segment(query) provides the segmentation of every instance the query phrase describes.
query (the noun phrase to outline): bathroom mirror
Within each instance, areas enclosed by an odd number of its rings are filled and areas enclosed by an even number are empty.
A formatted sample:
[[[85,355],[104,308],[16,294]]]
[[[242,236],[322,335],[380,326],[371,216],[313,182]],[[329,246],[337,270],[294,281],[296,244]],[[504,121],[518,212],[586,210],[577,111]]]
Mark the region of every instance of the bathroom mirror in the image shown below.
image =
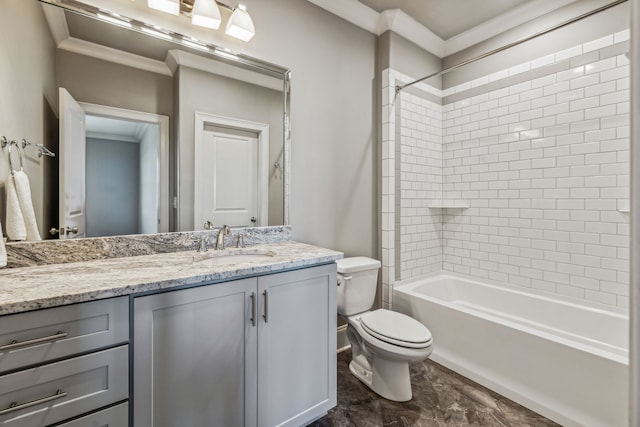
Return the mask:
[[[12,20],[22,23],[15,28],[36,33],[23,40],[26,49],[45,52],[44,64],[33,64],[38,70],[22,70],[36,76],[29,90],[39,92],[42,105],[25,105],[20,120],[0,119],[0,136],[45,145],[57,156],[39,158],[34,147],[24,148],[25,170],[31,181],[33,202],[43,239],[57,237],[55,228],[66,238],[193,230],[202,229],[205,222],[235,226],[281,225],[288,223],[287,167],[290,76],[288,69],[192,39],[189,35],[157,29],[133,17],[125,17],[88,4],[70,0],[9,0],[9,7],[3,5],[3,25]],[[21,86],[26,76],[0,71],[1,87]],[[82,145],[70,144],[65,136],[84,133]],[[10,105],[19,105],[24,92],[9,93]],[[3,39],[8,53],[25,51],[10,46],[15,40]],[[7,177],[8,165],[0,166],[0,178]],[[4,12],[19,14],[10,19]],[[7,62],[25,62],[22,57]]]

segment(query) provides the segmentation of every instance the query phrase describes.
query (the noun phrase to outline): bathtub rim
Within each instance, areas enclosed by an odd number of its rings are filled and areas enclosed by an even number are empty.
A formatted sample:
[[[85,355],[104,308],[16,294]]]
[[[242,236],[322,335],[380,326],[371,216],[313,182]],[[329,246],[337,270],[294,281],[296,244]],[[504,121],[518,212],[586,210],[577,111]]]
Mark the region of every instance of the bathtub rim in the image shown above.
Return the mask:
[[[437,279],[452,279],[467,282],[478,286],[482,286],[513,293],[526,297],[534,297],[552,303],[558,303],[580,309],[585,309],[600,314],[610,315],[625,320],[629,325],[629,316],[628,311],[622,308],[610,306],[589,301],[583,302],[574,298],[554,294],[531,288],[525,288],[499,283],[488,283],[466,275],[445,271],[441,271],[393,283],[393,292],[400,292],[438,304],[495,323],[502,324],[523,332],[532,334],[541,338],[593,354],[624,365],[629,366],[629,349],[610,345],[610,347],[619,348],[621,352],[615,352],[579,342],[537,329],[533,327],[458,304],[421,293],[415,291],[415,288]]]

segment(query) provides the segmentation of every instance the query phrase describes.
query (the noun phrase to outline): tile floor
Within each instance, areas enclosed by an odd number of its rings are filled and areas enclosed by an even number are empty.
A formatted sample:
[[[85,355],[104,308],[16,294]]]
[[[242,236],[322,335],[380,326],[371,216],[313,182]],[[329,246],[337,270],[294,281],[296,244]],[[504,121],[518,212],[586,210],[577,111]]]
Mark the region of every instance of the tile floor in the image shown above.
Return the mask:
[[[479,385],[436,363],[429,360],[411,365],[413,400],[403,403],[391,402],[376,395],[349,372],[348,365],[351,356],[349,350],[338,354],[338,379],[337,394],[338,406],[334,408],[324,417],[311,424],[312,427],[360,427],[389,426],[395,427],[414,426],[422,427],[439,426],[479,426],[483,427],[504,426],[520,427],[529,426],[558,426],[555,423]]]

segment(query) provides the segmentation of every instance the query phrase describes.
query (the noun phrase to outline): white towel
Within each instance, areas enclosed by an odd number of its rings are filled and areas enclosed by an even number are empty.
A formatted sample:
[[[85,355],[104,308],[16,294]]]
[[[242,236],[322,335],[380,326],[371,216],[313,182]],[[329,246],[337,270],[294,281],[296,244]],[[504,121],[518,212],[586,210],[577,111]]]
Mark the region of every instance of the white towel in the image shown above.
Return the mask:
[[[37,241],[41,240],[38,228],[30,190],[30,186],[27,174],[21,170],[14,173],[13,178],[15,182],[18,197],[23,217],[26,230],[26,241]]]
[[[10,173],[7,179],[6,192],[7,192],[6,217],[6,231],[8,239],[12,241],[21,241],[27,239],[27,233],[24,219],[18,196],[15,180],[12,173]]]

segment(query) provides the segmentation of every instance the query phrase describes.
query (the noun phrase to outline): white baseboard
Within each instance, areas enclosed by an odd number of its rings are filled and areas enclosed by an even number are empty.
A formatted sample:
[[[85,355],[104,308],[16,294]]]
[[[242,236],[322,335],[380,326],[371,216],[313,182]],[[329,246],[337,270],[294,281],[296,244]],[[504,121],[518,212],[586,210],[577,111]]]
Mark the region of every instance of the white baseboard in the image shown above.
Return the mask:
[[[343,351],[347,350],[350,348],[350,344],[348,340],[346,332],[347,330],[347,325],[345,324],[346,325],[342,325],[337,328],[337,352],[339,353]]]

